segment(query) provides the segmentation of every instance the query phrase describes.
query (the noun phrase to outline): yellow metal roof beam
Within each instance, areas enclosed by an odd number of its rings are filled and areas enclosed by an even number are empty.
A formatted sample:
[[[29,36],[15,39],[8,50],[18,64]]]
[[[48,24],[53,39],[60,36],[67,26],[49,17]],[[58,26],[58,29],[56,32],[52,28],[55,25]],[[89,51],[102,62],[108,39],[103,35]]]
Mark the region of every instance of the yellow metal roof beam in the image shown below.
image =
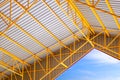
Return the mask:
[[[30,34],[23,29],[17,24],[11,20],[11,19],[7,17],[2,13],[0,13],[0,14],[8,20],[12,22],[12,24],[13,22],[15,26],[28,36],[37,43],[41,46],[46,49],[46,51],[50,53],[51,55],[52,53],[52,56],[56,59],[54,60],[58,61],[56,57],[55,58],[53,54],[54,54],[52,51],[39,41]],[[32,55],[32,57],[41,61],[41,60],[38,56],[34,54],[29,50],[27,49],[23,46],[17,42],[15,41],[11,38],[4,34],[3,35],[4,37],[11,41],[25,51],[31,55]]]
[[[105,33],[109,36],[109,32],[107,30],[103,22],[102,21],[94,8],[90,7],[91,10],[100,24],[102,27]],[[86,0],[86,2],[90,5],[91,5],[90,0]]]
[[[101,0],[97,0],[97,2],[93,5],[96,6],[97,6],[100,1]]]
[[[12,23],[8,25],[7,23],[8,27],[4,30],[3,30],[0,34],[1,35],[7,31],[8,29],[9,31],[10,26],[11,28],[14,23]],[[26,10],[30,10],[37,2],[37,0],[34,0],[33,4],[30,5]],[[23,13],[14,20],[14,22],[16,22],[27,12],[25,11]],[[1,16],[0,15],[0,17],[1,17]]]
[[[92,41],[89,40],[89,39],[82,31],[75,22],[72,21],[65,11],[61,8],[62,10],[66,15],[73,23],[75,26],[86,39],[94,48],[94,43],[93,45]],[[74,11],[76,11],[75,8],[77,8],[71,1],[69,3]],[[79,12],[76,12],[76,14],[79,14]],[[56,1],[58,5],[60,4]],[[68,1],[69,1],[70,0],[68,0]],[[77,10],[78,10],[79,9],[77,9]]]
[[[15,60],[19,61],[20,63],[30,65],[28,63],[22,60],[16,56],[12,53],[9,52],[3,48],[0,48],[1,51],[5,54],[9,56]]]
[[[75,26],[84,37],[88,40],[90,44],[94,47],[94,46],[90,40],[89,39],[79,27],[72,19],[71,17],[70,19],[70,17],[67,13],[61,6],[57,0],[55,0],[57,4],[60,8],[62,12],[66,15]]]
[[[55,16],[66,29],[73,35],[73,38],[78,40],[79,42],[79,39],[77,35],[75,35],[69,27],[68,25],[67,27],[67,25],[55,12],[44,0],[41,0],[45,5]]]
[[[62,60],[61,63],[58,64],[47,73],[38,80],[42,80],[49,74],[62,64],[73,55],[80,49],[88,43],[88,41],[85,42],[85,43],[80,46],[78,47],[80,48],[78,48],[72,52],[69,56]],[[65,66],[67,67],[66,64]]]
[[[40,42],[36,39],[30,34],[23,29],[22,30],[22,26],[21,28],[18,24],[14,23],[14,22],[15,21],[13,21],[5,15],[2,13],[0,13],[0,15],[1,15],[8,20],[13,23],[16,27],[28,36],[37,43],[41,46],[43,46],[41,42]],[[41,60],[38,56],[35,55],[31,53],[30,55],[34,55],[33,57],[38,59]]]
[[[22,49],[28,53],[34,57],[32,58],[36,58],[39,59],[39,57],[34,54],[29,50],[17,42],[13,40],[13,39],[9,37],[5,34],[3,34],[4,37],[12,42]],[[40,58],[40,60],[41,60],[41,59]]]
[[[120,18],[120,16],[116,14],[114,14],[105,10],[104,10],[100,8],[98,8],[92,5],[90,5],[86,3],[79,0],[77,0],[78,3],[86,6],[91,7],[102,12],[115,16],[118,18]]]
[[[29,12],[25,10],[27,9],[25,9],[25,7],[15,0],[14,1],[15,3],[25,11],[26,11],[26,13],[35,21],[37,22],[35,23],[37,23],[47,32],[57,41],[58,41],[58,43],[66,48],[71,51],[73,51],[62,42],[49,30],[38,20]]]
[[[110,4],[109,0],[105,0],[108,7],[111,13],[115,14]],[[120,24],[117,18],[117,17],[112,15],[116,24],[118,28],[119,30],[120,28]]]
[[[13,70],[11,66],[10,66],[4,62],[0,60],[0,66],[5,69],[16,74],[20,76],[24,76],[23,75]]]
[[[40,42],[30,34],[23,29],[17,24],[13,22],[10,18],[6,17],[3,13],[0,13],[0,15],[1,15],[8,20],[13,23],[14,23],[15,26],[28,36],[37,43],[41,46],[46,49],[46,51],[50,53],[51,55],[52,53],[52,55],[56,61],[58,62],[57,58],[55,57],[54,57],[54,53],[48,48]],[[13,39],[9,37],[5,34],[3,34],[4,37],[11,41],[25,51],[31,55],[32,55],[32,57],[36,59],[41,60],[38,56],[34,54],[29,50],[27,49],[23,46],[17,42],[13,40]]]
[[[0,8],[7,4],[7,2],[8,4],[10,0],[5,0],[0,3]]]
[[[80,10],[79,8],[78,10],[78,8],[75,4],[74,0],[66,0],[72,9],[73,10],[75,11],[78,16],[81,20],[82,21],[83,21],[85,25],[88,29],[94,33],[94,31],[90,24],[89,23]]]

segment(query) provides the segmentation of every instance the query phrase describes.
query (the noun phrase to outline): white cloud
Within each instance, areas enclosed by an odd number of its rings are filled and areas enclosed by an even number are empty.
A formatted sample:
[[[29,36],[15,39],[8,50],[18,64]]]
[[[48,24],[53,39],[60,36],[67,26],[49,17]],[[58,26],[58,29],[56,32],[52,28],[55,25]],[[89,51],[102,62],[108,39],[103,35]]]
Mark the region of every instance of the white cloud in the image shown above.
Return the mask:
[[[81,69],[77,70],[78,73],[87,74],[85,75],[95,76],[96,75],[95,72],[93,72],[89,70],[86,70]]]
[[[86,59],[91,60],[93,60],[98,63],[111,64],[116,64],[120,63],[120,60],[118,60],[100,51],[94,49],[94,50],[89,53],[86,57]]]

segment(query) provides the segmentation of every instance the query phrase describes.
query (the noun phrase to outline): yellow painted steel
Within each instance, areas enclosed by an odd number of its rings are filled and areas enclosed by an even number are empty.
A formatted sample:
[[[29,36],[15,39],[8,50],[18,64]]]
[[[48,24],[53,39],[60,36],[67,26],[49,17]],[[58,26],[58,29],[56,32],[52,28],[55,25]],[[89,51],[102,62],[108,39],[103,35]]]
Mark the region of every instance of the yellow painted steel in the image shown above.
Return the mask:
[[[87,40],[85,43],[72,53],[71,54],[71,55],[66,58],[62,61],[60,61],[62,62],[56,65],[56,66],[43,76],[39,79],[41,80],[43,79],[54,70],[59,66],[62,65],[60,64],[65,62],[63,61],[65,61],[75,53],[81,48],[85,45],[87,44]]]
[[[37,56],[35,55],[29,50],[17,42],[13,40],[13,39],[9,37],[5,34],[3,34],[4,37],[9,40],[15,44],[28,53],[34,57],[32,58],[35,58],[39,60],[42,60]]]
[[[99,22],[101,24],[102,28],[93,28],[89,23],[82,13],[78,8],[74,2],[74,0],[66,0],[60,3],[62,4],[59,4],[58,1],[60,0],[56,0],[57,3],[62,12],[64,13],[79,31],[78,34],[77,34],[73,33],[71,29],[67,25],[55,12],[47,3],[43,0],[42,1],[47,7],[56,17],[63,26],[70,32],[72,37],[68,38],[64,40],[60,40],[48,29],[36,18],[29,12],[31,4],[29,0],[26,2],[28,3],[26,7],[21,4],[15,0],[14,1],[17,5],[23,9],[24,11],[16,20],[12,20],[12,0],[10,2],[10,17],[7,17],[4,13],[0,12],[0,16],[2,15],[3,20],[8,26],[12,26],[14,25],[26,35],[39,45],[45,49],[42,51],[45,51],[53,55],[48,55],[48,53],[45,59],[46,62],[43,61],[44,64],[42,64],[41,57],[40,59],[38,55],[35,55],[29,50],[16,41],[15,41],[4,33],[5,32],[0,32],[0,36],[2,36],[8,40],[12,42],[22,49],[28,53],[33,57],[35,61],[33,63],[33,70],[31,68],[32,65],[30,65],[30,68],[24,65],[27,61],[27,59],[23,61],[24,60],[22,60],[3,48],[0,48],[0,52],[1,51],[15,60],[20,62],[21,63],[22,63],[22,67],[20,67],[21,64],[17,63],[12,66],[12,67],[4,62],[2,61],[0,61],[0,66],[4,68],[5,69],[0,76],[2,75],[2,76],[8,71],[12,72],[11,76],[11,80],[13,80],[12,76],[13,77],[17,80],[16,74],[22,77],[21,79],[24,80],[24,74],[27,73],[30,80],[36,80],[37,78],[37,71],[41,71],[36,69],[38,68],[37,63],[38,63],[41,68],[41,69],[45,74],[39,79],[41,80],[45,79],[47,77],[48,80],[54,80],[55,78],[51,77],[52,73],[53,72],[57,69],[61,69],[59,68],[58,67],[62,65],[62,69],[64,67],[65,70],[69,68],[70,67],[67,63],[66,65],[66,61],[70,58],[70,65],[74,63],[72,56],[77,52],[80,53],[80,52],[89,51],[85,50],[79,51],[82,47],[87,47],[84,45],[88,44],[87,48],[88,46],[89,48],[89,43],[91,44],[90,46],[93,46],[89,49],[91,50],[94,48],[101,47],[103,49],[111,52],[114,54],[110,54],[114,57],[118,59],[120,59],[120,40],[119,36],[120,34],[115,35],[114,38],[110,36],[106,36],[106,34],[109,35],[109,32],[117,32],[119,31],[112,30],[108,30],[101,19],[100,18],[96,11],[97,10],[107,13],[113,16],[115,22],[119,29],[120,27],[120,25],[118,21],[117,20],[120,16],[116,15],[110,5],[109,1],[106,0],[106,3],[110,11],[110,12],[105,11],[95,7],[99,2],[101,0],[99,0],[95,3],[94,4],[94,0],[92,0],[92,5],[89,0],[85,0],[87,1],[87,5],[86,2],[84,5],[86,5],[91,9],[96,18]],[[16,23],[25,13],[32,17],[33,20],[35,21],[59,43],[55,44],[52,48],[49,48],[47,47],[33,36],[26,31],[20,26]],[[67,2],[69,4],[72,10],[77,13],[77,15],[81,20],[88,30],[94,33],[94,30],[99,30],[98,33],[94,34],[92,38],[91,37],[92,34],[86,34],[87,31],[82,31],[79,27],[76,22],[76,20],[70,18],[70,17],[66,12],[61,6],[63,4]],[[75,40],[79,39],[78,37],[74,37],[77,35],[78,35],[80,34],[84,37],[86,38],[80,38],[81,41],[83,40],[84,43],[77,47],[75,46],[77,45],[75,41],[74,40],[74,45],[70,45],[68,46],[63,43],[73,37],[77,39]],[[60,48],[60,52],[57,57],[56,54],[53,53],[51,49],[54,47],[58,46],[59,44],[62,46],[66,47],[64,48]],[[98,37],[99,40],[101,35],[105,39],[101,41],[103,41],[103,45],[98,43],[97,42],[95,38]],[[110,46],[114,44],[115,43],[113,42],[118,40],[119,37],[118,45]],[[112,40],[108,42],[107,41],[107,37],[112,38]],[[5,19],[9,21],[10,23],[9,25],[5,22]],[[57,64],[53,67],[50,66],[52,66],[51,62]],[[18,71],[20,72],[19,74],[16,70],[19,65],[19,67]],[[118,50],[118,52],[111,49],[112,48]],[[68,50],[68,52],[66,53],[64,52],[65,49]],[[60,74],[56,74],[57,77]],[[63,57],[68,56],[65,58]],[[37,2],[37,0],[36,0],[36,4]],[[72,16],[74,15],[73,13]],[[82,57],[81,55],[80,58]],[[97,48],[99,49],[101,48]],[[85,41],[87,42],[84,42]],[[37,60],[38,59],[40,60]],[[54,60],[51,60],[52,59]],[[33,75],[32,73],[33,72]],[[61,72],[60,73],[61,75]]]
[[[112,41],[108,44],[107,45],[108,48],[120,35],[120,33],[116,35]]]
[[[18,61],[22,63],[23,64],[25,64],[30,65],[28,63],[22,60],[18,57],[14,55],[14,54],[9,52],[6,50],[2,48],[0,48],[0,52],[1,51],[5,54]]]
[[[6,62],[0,61],[0,66],[4,68],[4,69],[8,69],[7,70],[16,74],[20,76],[21,76],[23,75],[13,70],[12,67],[5,63]]]
[[[81,11],[80,12],[80,8],[79,10],[78,7],[73,3],[76,3],[72,0],[67,0],[67,1],[70,6],[76,13],[81,20],[82,21],[84,22],[86,27],[94,33],[94,30],[93,29],[87,20],[83,15]]]
[[[8,4],[10,0],[3,0],[5,1],[1,1],[0,4],[0,8],[7,4],[7,2]]]
[[[105,0],[107,5],[109,9],[112,14],[116,14],[115,13],[112,8],[110,4],[109,0]],[[118,28],[119,30],[120,28],[120,23],[117,18],[116,16],[113,16],[115,22]]]
[[[101,0],[96,0],[98,1],[94,4],[92,5],[96,6],[97,6],[97,5],[100,1]]]
[[[31,13],[27,11],[26,10],[23,5],[22,5],[18,2],[15,0],[14,1],[15,3],[25,11],[26,11],[26,13],[35,21],[36,21],[36,24],[37,22],[40,26],[41,27],[47,32],[57,41],[58,41],[58,43],[71,51],[73,51],[68,47],[62,42],[49,30],[38,20],[37,20],[38,19],[34,17]]]
[[[0,31],[0,35],[1,35],[11,28],[13,24],[17,22],[26,12],[25,10],[22,14],[19,14],[21,15],[17,17],[14,21],[15,22],[8,25],[4,19],[2,17],[4,16],[0,16],[3,20],[8,26],[6,29],[1,32]],[[27,11],[31,9],[37,2],[37,0],[33,0],[35,1],[26,9]],[[11,18],[11,20],[12,20],[12,19]]]
[[[114,17],[120,18],[120,16],[116,14],[114,14],[108,11],[102,9],[94,6],[92,5],[90,5],[86,3],[79,0],[77,0],[78,3],[86,6],[91,7],[95,9],[105,13],[111,15],[116,16]]]
[[[62,65],[66,68],[68,68],[67,64],[66,66],[62,61],[61,64]]]
[[[14,23],[15,26],[28,36],[34,41],[47,50],[47,52],[50,52],[48,53],[53,54],[53,52],[43,44],[35,38],[30,34],[23,29],[22,28],[22,27],[15,23],[9,18],[2,13],[0,13],[0,15],[1,15],[8,20],[13,23]],[[42,60],[37,56],[35,55],[24,47],[16,42],[17,41],[14,41],[9,38],[6,39],[8,39],[15,43],[16,44],[24,50],[30,54],[35,58],[39,60]],[[67,48],[68,48],[68,47],[67,46]]]
[[[63,25],[73,36],[73,38],[79,41],[79,39],[77,35],[75,35],[69,27],[70,26],[66,26],[68,25],[59,17],[49,5],[43,0],[41,0],[46,6],[55,16],[61,23],[62,25],[63,23]]]
[[[94,47],[93,43],[89,40],[89,39],[84,33],[78,26],[69,16],[60,5],[58,1],[56,0],[56,2],[60,8],[62,12],[66,15],[75,26],[79,31],[86,39],[88,41],[89,41],[90,44]],[[79,14],[79,13],[78,12],[78,14]]]
[[[90,8],[95,16],[102,27],[104,29],[102,30],[106,32],[105,33],[109,36],[109,32],[107,31],[106,27],[102,21],[98,14],[94,8],[90,7]],[[91,5],[90,0],[86,0],[86,2],[90,5]]]

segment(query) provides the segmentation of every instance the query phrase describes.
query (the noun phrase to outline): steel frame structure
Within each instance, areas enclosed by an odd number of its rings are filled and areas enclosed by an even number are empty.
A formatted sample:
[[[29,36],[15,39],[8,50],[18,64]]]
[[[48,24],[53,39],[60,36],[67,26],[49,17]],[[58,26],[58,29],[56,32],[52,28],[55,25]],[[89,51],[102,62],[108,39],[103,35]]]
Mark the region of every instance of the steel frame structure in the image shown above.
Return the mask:
[[[0,79],[3,80],[27,80],[25,79],[32,80],[53,80],[70,67],[76,62],[86,55],[87,54],[93,49],[97,49],[104,52],[109,55],[115,58],[120,60],[120,23],[118,19],[120,16],[116,14],[115,14],[114,10],[111,6],[109,0],[105,0],[107,7],[108,5],[109,12],[96,7],[99,4],[100,0],[98,0],[95,4],[94,0],[90,1],[91,0],[85,0],[85,2],[83,2],[79,0],[62,0],[64,1],[58,0],[54,0],[56,4],[60,9],[73,24],[78,31],[75,33],[71,30],[67,24],[61,18],[50,6],[46,1],[47,0],[41,0],[47,8],[57,19],[63,26],[71,35],[65,39],[61,40],[54,34],[41,22],[32,14],[28,11],[39,2],[38,0],[34,0],[31,4],[29,0],[26,2],[28,2],[27,7],[26,7],[16,0],[6,0],[1,3],[0,2],[0,7],[4,6],[8,3],[10,3],[10,17],[9,17],[5,14],[2,12],[0,12],[0,17],[3,21],[8,27],[4,30],[0,32],[0,36],[1,36],[8,40],[26,52],[32,56],[30,57],[25,60],[23,60],[18,57],[4,48],[0,47],[0,51],[5,55],[11,57],[10,62],[4,62],[4,57],[3,55],[3,60],[0,60],[0,67],[6,69],[2,72],[0,72]],[[25,30],[18,24],[17,23],[21,17],[25,15],[26,14],[27,14],[42,28],[51,36],[57,41],[57,43],[49,47],[45,45]],[[40,56],[36,54],[35,54],[21,44],[10,37],[5,33],[13,26],[13,25],[32,40],[44,49],[43,51],[46,51],[48,54],[44,58],[40,58]],[[93,27],[88,21],[87,19],[81,11],[76,4],[77,3],[78,3],[89,7],[92,12],[96,18],[96,20],[100,23],[101,27],[97,28],[98,27]],[[108,29],[96,11],[98,10],[112,16],[114,20],[114,21],[118,28],[117,30],[113,29]],[[12,6],[13,2],[23,10],[23,11],[17,18],[13,20],[12,17]],[[50,47],[54,47],[58,46],[60,44],[61,48],[55,52],[52,51]],[[64,42],[66,42],[73,37],[74,41],[74,42],[68,45],[65,45]],[[68,12],[63,8],[64,3],[65,4],[69,5],[68,6],[67,8]],[[81,30],[79,27],[79,23],[81,22],[83,26]],[[33,60],[33,64],[29,64],[27,60]],[[12,73],[9,75],[6,73],[8,72]],[[78,18],[79,22],[76,21],[76,18]],[[12,61],[12,65],[8,64]],[[82,37],[79,36],[81,33]],[[74,13],[69,13],[69,12],[73,12]],[[69,15],[73,15],[72,17]],[[113,35],[111,34],[109,33],[113,33]],[[8,20],[9,24],[7,22]]]

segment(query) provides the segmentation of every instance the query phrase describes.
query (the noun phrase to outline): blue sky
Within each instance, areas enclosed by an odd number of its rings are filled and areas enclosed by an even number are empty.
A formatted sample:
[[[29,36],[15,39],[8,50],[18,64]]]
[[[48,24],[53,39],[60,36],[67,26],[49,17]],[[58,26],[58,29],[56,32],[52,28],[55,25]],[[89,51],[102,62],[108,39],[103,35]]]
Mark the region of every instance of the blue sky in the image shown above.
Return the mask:
[[[56,80],[120,80],[120,61],[116,59],[114,59],[114,58],[107,55],[102,52],[99,51],[95,49],[93,50],[87,55],[83,58],[70,68],[58,77]]]

